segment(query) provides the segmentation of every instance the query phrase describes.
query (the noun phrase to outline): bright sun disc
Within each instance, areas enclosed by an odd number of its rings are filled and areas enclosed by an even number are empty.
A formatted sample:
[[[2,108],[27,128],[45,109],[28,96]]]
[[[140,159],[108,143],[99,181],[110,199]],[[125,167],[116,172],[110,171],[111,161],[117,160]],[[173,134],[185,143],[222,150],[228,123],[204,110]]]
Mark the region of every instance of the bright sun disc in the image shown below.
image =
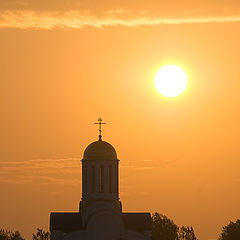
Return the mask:
[[[187,85],[187,78],[186,74],[183,69],[175,65],[168,65],[163,67],[159,70],[155,76],[155,86],[159,93],[167,97],[175,97],[179,95],[186,89]]]

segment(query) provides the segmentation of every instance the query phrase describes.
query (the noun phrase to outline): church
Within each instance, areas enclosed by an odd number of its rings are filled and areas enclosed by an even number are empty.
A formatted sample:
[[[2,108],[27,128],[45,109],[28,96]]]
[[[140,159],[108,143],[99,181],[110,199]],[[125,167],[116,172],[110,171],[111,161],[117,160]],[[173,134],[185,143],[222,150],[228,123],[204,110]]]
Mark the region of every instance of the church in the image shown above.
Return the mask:
[[[122,204],[119,198],[119,162],[116,151],[112,145],[107,142],[102,140],[102,132],[101,127],[103,123],[101,117],[96,124],[99,124],[99,140],[88,145],[84,152],[82,160],[82,198],[79,205],[79,211],[75,212],[52,212],[50,215],[50,224],[51,240],[151,240],[151,215],[147,212],[122,212]]]

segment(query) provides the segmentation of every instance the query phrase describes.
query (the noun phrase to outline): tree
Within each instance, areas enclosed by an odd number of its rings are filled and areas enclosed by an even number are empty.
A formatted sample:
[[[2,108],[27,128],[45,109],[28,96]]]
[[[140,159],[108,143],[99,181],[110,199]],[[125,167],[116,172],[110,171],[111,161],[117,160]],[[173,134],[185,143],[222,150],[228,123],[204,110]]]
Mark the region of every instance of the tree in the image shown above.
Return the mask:
[[[178,233],[178,239],[181,240],[197,240],[197,239],[194,232],[193,228],[188,226],[186,227],[182,226]]]
[[[35,240],[50,240],[50,233],[48,232],[46,232],[39,228],[37,228],[37,232],[35,235],[34,233],[32,239]]]
[[[238,218],[237,221],[235,223],[231,221],[228,225],[224,226],[223,225],[222,232],[220,235],[219,240],[239,240],[240,238],[240,221]]]
[[[165,216],[156,212],[152,216],[152,240],[178,240],[178,231],[179,229],[177,225],[171,220]]]
[[[0,230],[0,240],[25,240],[21,235],[19,231],[12,231],[1,229]]]

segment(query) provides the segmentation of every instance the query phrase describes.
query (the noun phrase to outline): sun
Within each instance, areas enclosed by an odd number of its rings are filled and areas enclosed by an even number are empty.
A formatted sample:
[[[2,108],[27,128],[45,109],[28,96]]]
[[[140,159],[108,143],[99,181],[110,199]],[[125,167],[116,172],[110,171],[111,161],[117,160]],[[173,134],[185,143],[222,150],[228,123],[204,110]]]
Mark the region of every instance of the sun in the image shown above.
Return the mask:
[[[175,97],[181,94],[186,89],[187,85],[187,76],[183,69],[178,66],[174,65],[168,65],[163,67],[156,73],[155,78],[155,86],[159,93],[164,96],[169,97]]]

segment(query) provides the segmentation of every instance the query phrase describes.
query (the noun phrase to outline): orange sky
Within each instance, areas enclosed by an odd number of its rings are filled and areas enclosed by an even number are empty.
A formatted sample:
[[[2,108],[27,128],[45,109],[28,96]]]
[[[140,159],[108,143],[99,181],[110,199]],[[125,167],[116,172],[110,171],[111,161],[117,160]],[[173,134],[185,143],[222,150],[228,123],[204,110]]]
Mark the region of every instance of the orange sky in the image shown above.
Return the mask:
[[[100,115],[108,123],[104,128],[103,138],[116,148],[120,161],[120,193],[124,211],[157,211],[170,217],[179,225],[192,225],[200,240],[212,240],[217,238],[223,225],[240,217],[240,174],[239,129],[240,115],[239,111],[240,65],[239,59],[240,25],[239,1],[202,1],[197,5],[192,1],[167,1],[167,3],[155,1],[100,1],[61,1],[5,0],[0,2],[0,107],[1,111],[0,138],[0,186],[1,190],[0,205],[0,228],[18,229],[29,239],[37,227],[48,229],[49,213],[53,211],[76,211],[81,197],[81,175],[80,160],[86,146],[97,138],[97,129],[93,124]],[[176,64],[184,68],[189,78],[188,89],[178,97],[171,99],[160,96],[154,86],[154,74],[163,64]]]

